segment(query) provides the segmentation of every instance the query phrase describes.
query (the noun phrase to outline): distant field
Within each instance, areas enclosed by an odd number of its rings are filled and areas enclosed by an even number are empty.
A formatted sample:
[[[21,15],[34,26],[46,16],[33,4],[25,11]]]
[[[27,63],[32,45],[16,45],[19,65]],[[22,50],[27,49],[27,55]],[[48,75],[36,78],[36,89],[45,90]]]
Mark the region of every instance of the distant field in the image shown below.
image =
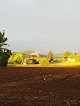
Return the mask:
[[[50,66],[58,66],[56,67],[61,66],[62,67],[67,66],[65,67],[69,66],[67,67],[71,66],[75,66],[73,67],[78,66],[80,66],[80,62],[67,63],[66,62],[64,63],[53,64]]]
[[[80,67],[9,67],[7,68],[0,68],[0,106],[80,106]]]
[[[55,62],[57,63],[54,62],[54,63],[44,67],[73,67],[74,66],[75,67],[76,66],[80,66],[80,62],[68,63],[64,62],[66,63],[59,63]],[[23,67],[21,66],[26,67],[43,67],[43,66],[38,65],[40,64],[27,65],[29,64],[24,65],[18,64],[8,64],[8,67],[15,66],[13,67],[18,66],[19,66]]]

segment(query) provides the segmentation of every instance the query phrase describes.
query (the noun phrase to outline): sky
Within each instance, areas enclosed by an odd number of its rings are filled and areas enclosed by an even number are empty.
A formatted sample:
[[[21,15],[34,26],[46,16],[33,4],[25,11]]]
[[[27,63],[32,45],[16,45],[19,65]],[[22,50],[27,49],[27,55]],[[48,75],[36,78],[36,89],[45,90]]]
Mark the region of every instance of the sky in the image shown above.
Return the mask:
[[[46,54],[51,50],[54,54],[63,53],[68,50],[69,51],[73,53],[77,52],[77,54],[80,50],[80,0],[0,0],[0,31],[1,33],[4,29],[5,31],[5,37],[9,38],[8,39],[7,43],[11,46],[7,47],[8,48],[12,51],[20,52],[21,51],[31,50],[38,51],[42,54]]]

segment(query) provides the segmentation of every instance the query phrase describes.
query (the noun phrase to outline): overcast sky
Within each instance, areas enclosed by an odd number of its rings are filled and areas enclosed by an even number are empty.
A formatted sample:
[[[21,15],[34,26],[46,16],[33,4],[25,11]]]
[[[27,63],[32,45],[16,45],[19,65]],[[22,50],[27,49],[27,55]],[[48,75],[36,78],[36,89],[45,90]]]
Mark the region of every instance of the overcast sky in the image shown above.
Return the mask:
[[[7,43],[10,45],[9,49],[13,50],[11,51],[16,51],[33,50],[38,51],[43,54],[47,54],[50,50],[55,54],[56,53],[62,53],[66,51],[67,50],[73,52],[79,52],[80,50],[80,0],[0,0],[0,29],[1,33],[5,28],[5,37],[6,35],[8,39]]]

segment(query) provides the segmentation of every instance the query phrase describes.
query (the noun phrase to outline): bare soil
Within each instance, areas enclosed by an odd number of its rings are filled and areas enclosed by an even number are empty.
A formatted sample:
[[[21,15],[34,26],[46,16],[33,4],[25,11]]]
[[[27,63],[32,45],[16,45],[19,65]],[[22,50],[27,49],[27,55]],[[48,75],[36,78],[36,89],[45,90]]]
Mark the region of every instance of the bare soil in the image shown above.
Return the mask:
[[[80,67],[9,67],[7,68],[0,68],[0,106],[80,106]]]

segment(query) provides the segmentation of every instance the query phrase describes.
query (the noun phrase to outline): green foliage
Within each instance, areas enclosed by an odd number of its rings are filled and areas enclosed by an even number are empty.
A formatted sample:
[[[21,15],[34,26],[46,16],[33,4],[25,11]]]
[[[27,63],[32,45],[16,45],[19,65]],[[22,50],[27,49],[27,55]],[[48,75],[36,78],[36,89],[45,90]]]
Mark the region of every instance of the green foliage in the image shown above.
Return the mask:
[[[64,57],[68,57],[70,55],[69,51],[65,51],[64,53]]]
[[[21,64],[23,60],[23,58],[22,54],[16,54],[14,57],[14,61],[19,64]]]
[[[23,59],[23,63],[26,63],[28,61],[25,59]]]
[[[80,56],[80,50],[79,52],[79,58]]]
[[[9,50],[8,52],[3,52],[0,56],[0,67],[6,67],[8,62],[8,60],[10,56]]]
[[[6,53],[4,53],[0,56],[2,57],[1,61],[1,65],[2,67],[6,67],[7,65],[8,58]]]
[[[8,64],[20,64],[25,61],[27,60],[23,60],[23,58],[22,54],[17,54],[15,55],[11,55],[8,61]]]
[[[78,55],[77,57],[77,53],[74,54],[74,60],[75,58],[78,63],[80,59]]]
[[[4,37],[4,30],[2,35],[1,31],[0,34],[0,67],[6,67],[8,62],[8,60],[11,54],[11,51],[5,48],[2,47],[5,45],[7,45],[7,43],[5,43],[7,40],[8,39]]]
[[[2,63],[2,56],[0,56],[0,67]]]
[[[43,66],[48,66],[50,64],[48,60],[46,58],[42,58],[39,62],[40,65]]]
[[[15,60],[14,62],[14,57],[11,55],[8,61],[8,64],[14,64]]]
[[[28,64],[33,64],[33,62],[34,61],[30,60],[29,59]]]
[[[62,60],[59,58],[57,58],[57,61],[60,62]]]
[[[51,52],[53,51],[49,51],[47,58],[48,60],[53,61],[54,57],[53,53]]]
[[[70,58],[73,59],[74,57],[74,56],[70,51]]]
[[[62,63],[64,61],[64,57],[62,57],[61,60]]]
[[[1,47],[5,46],[3,45],[8,45],[5,43],[7,40],[8,39],[4,37],[4,30],[2,35],[1,31],[0,34],[0,51],[7,50]]]
[[[54,58],[54,62],[62,62],[64,59],[64,57],[60,58]]]
[[[77,57],[78,57],[76,52],[74,55],[75,60]]]

